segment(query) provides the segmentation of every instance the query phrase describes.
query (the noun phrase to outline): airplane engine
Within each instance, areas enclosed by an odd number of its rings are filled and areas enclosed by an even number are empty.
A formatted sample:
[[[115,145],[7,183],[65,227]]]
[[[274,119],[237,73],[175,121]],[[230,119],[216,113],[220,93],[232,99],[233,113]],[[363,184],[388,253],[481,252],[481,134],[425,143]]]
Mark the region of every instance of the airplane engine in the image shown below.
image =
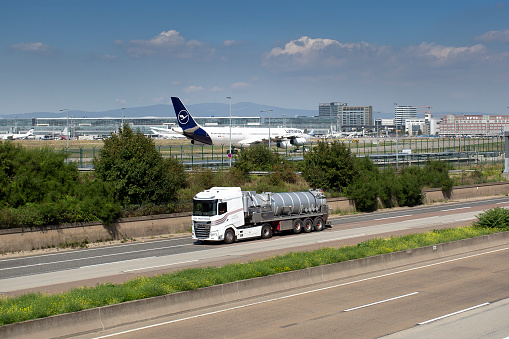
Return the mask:
[[[295,146],[300,146],[305,145],[307,141],[306,138],[295,138],[290,140],[290,143]]]
[[[277,147],[280,148],[287,148],[292,147],[292,142],[290,141],[278,141],[277,143]]]

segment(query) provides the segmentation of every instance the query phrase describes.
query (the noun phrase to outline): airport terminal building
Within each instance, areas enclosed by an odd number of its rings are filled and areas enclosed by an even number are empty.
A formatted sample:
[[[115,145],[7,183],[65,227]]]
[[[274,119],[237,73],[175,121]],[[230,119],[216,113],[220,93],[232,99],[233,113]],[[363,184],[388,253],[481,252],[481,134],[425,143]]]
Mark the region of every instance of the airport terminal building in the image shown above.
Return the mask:
[[[68,126],[69,136],[74,139],[104,138],[117,131],[121,127],[124,122],[128,123],[133,130],[139,130],[146,135],[153,135],[151,127],[167,128],[178,127],[176,117],[162,117],[114,118],[110,117],[100,118],[93,118],[60,117],[56,118],[8,119],[0,119],[0,134],[26,132],[33,128],[36,139],[50,139],[57,138],[61,135],[63,130]],[[297,128],[305,130],[309,132],[312,130],[316,132],[329,130],[330,126],[330,121],[317,117],[297,116],[295,117],[274,117],[270,118],[262,117],[232,117],[232,126],[249,127],[278,127]],[[209,126],[226,127],[230,125],[230,117],[195,117],[196,122],[205,127]]]

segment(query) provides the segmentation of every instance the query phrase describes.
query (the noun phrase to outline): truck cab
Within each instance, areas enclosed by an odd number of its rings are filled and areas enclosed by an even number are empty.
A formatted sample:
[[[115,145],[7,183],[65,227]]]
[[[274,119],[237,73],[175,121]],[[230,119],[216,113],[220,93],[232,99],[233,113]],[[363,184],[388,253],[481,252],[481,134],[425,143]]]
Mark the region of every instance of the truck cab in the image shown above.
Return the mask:
[[[240,187],[215,187],[198,193],[193,199],[192,230],[192,238],[196,240],[205,241],[219,241],[223,240],[228,243],[235,241],[236,233],[236,228],[244,225],[244,212],[242,198],[242,193]]]

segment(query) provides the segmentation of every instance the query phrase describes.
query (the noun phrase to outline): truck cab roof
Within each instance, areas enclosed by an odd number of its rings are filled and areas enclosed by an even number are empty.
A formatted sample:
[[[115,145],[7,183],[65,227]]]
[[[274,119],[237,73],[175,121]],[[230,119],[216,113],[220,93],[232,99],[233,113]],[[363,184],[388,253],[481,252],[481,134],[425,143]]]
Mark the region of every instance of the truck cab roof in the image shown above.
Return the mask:
[[[229,199],[242,196],[241,189],[240,187],[213,187],[209,189],[201,192],[195,195],[194,199],[205,200],[212,200],[216,199],[221,200]]]

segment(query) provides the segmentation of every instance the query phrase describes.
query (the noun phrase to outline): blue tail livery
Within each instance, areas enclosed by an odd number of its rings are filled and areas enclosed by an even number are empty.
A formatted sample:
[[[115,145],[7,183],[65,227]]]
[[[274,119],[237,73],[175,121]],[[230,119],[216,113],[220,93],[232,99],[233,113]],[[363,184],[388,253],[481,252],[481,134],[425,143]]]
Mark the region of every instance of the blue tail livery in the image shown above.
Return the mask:
[[[178,97],[171,97],[172,102],[175,112],[179,126],[181,127],[184,135],[190,139],[193,145],[195,141],[206,144],[211,145],[212,141],[208,133],[198,124],[195,121],[189,112]]]

